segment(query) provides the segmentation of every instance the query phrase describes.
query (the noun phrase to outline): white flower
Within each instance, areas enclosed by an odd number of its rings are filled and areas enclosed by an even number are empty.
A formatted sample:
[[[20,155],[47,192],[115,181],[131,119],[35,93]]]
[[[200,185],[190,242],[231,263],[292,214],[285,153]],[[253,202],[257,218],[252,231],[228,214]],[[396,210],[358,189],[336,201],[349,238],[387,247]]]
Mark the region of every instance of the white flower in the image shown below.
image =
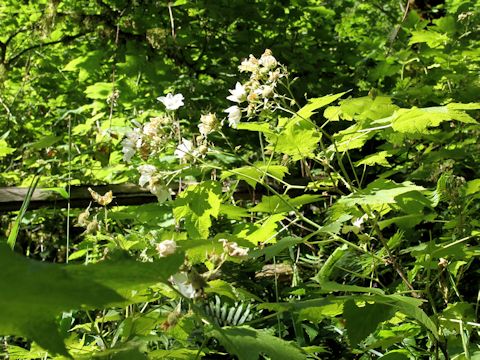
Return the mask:
[[[158,129],[160,124],[158,118],[153,118],[151,121],[146,123],[143,127],[143,134],[150,137],[155,137],[158,133]]]
[[[178,94],[174,95],[170,93],[166,96],[158,97],[157,100],[158,100],[164,104],[167,110],[176,110],[185,104],[183,102],[184,98],[182,94]]]
[[[205,115],[201,115],[200,122],[201,122],[198,126],[200,133],[203,137],[205,137],[216,129],[218,122],[215,114],[214,113],[210,113]]]
[[[368,215],[366,214],[365,214],[359,218],[355,219],[357,220],[352,221],[353,229],[354,232],[357,233],[363,230],[363,223],[368,219]]]
[[[156,172],[156,167],[152,165],[142,165],[138,167],[138,171],[139,171],[141,175],[139,181],[139,185],[143,187],[145,184],[150,183],[152,179],[152,175]]]
[[[180,160],[185,158],[189,156],[189,155],[193,155],[193,145],[192,141],[182,138],[182,143],[178,145],[174,153],[175,157],[176,155]]]
[[[226,98],[233,102],[240,103],[246,100],[247,94],[245,87],[239,82],[237,82],[235,86],[235,89],[228,91],[232,94]]]
[[[187,298],[193,299],[195,296],[196,291],[195,290],[192,284],[191,284],[187,274],[184,272],[179,272],[181,273],[177,273],[170,277],[170,282],[175,286],[176,286],[178,290],[181,294]]]
[[[269,69],[275,68],[277,65],[277,60],[272,55],[272,54],[271,50],[267,49],[266,49],[264,53],[261,57],[259,63],[266,68]]]
[[[159,203],[163,203],[166,201],[171,199],[170,191],[169,190],[162,182],[158,181],[152,184],[151,180],[148,186],[148,190],[157,197],[157,199]]]
[[[239,67],[239,70],[242,72],[255,72],[258,70],[259,62],[254,56],[250,54],[249,59],[244,59]]]
[[[122,142],[122,147],[123,145],[122,151],[124,155],[123,156],[123,160],[127,162],[129,162],[134,155],[136,151],[136,149],[140,148],[142,144],[142,139],[140,134],[139,133],[139,129],[136,128],[135,130],[128,133],[127,134],[125,138]]]
[[[237,106],[236,105],[230,107],[223,112],[229,113],[228,114],[229,127],[237,128],[237,126],[240,122],[242,115],[241,109]]]
[[[157,243],[156,249],[159,255],[159,257],[165,257],[174,253],[175,253],[177,246],[176,242],[173,240],[165,240],[158,244]]]
[[[243,257],[248,255],[249,248],[240,247],[236,242],[228,242],[228,240],[224,239],[220,239],[219,242],[222,242],[224,251],[230,256],[233,257]]]

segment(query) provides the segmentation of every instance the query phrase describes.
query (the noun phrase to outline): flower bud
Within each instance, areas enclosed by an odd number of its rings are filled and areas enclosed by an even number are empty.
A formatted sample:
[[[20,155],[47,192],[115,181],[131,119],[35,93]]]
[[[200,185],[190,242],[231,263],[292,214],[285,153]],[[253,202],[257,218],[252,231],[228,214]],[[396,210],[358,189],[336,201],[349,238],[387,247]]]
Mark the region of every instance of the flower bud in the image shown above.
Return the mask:
[[[159,255],[159,257],[165,257],[174,253],[175,253],[177,246],[176,242],[173,240],[166,240],[162,242],[158,244],[157,243],[156,249]]]

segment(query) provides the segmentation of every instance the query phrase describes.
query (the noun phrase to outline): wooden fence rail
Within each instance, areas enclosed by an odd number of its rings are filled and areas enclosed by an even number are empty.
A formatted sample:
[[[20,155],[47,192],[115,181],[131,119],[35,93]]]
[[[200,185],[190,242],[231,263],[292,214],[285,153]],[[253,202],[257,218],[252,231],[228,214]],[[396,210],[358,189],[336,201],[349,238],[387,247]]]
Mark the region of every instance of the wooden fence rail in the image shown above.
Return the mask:
[[[118,185],[104,185],[100,186],[80,185],[71,187],[70,207],[75,208],[80,208],[87,207],[92,200],[92,198],[88,190],[89,187],[101,195],[112,189],[114,197],[112,205],[138,205],[157,201],[156,196],[137,185],[131,184],[120,184]],[[55,190],[38,188],[34,191],[28,209],[37,209],[43,207],[54,207],[63,208],[67,207],[68,200],[63,197]],[[11,187],[0,187],[0,212],[5,212],[19,210],[27,194],[29,188]]]

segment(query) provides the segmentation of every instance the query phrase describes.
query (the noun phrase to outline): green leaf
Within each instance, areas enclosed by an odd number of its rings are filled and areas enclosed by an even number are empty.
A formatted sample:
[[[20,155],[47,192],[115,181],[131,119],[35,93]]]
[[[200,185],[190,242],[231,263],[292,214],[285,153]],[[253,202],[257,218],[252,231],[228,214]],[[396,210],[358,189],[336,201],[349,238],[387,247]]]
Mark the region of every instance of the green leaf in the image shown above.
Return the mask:
[[[274,131],[270,129],[270,125],[268,123],[250,122],[242,122],[237,125],[237,129],[240,130],[244,130],[260,132],[267,134],[274,134]]]
[[[308,104],[303,107],[297,112],[297,116],[304,119],[308,119],[314,114],[316,110],[329,104],[333,102],[348,92],[341,92],[343,93],[333,94],[327,95],[319,98],[315,98],[309,99]]]
[[[180,195],[174,202],[174,207],[173,212],[174,216],[177,221],[184,220],[186,229],[189,235],[193,238],[200,238],[207,239],[209,235],[209,230],[212,224],[211,217],[217,218],[220,210],[221,200],[221,187],[218,182],[210,181],[205,181],[199,184],[191,185],[184,191]]]
[[[18,335],[27,337],[53,353],[69,356],[67,352],[54,320],[61,312],[76,309],[90,309],[130,304],[134,291],[142,290],[161,281],[166,282],[169,277],[176,272],[185,259],[181,252],[151,263],[142,263],[126,258],[118,258],[91,265],[60,265],[34,261],[12,252],[4,244],[0,244],[0,288],[2,292],[0,299],[0,335]]]
[[[438,33],[430,29],[428,30],[412,31],[412,37],[410,38],[409,45],[420,43],[426,43],[429,47],[433,48],[438,47],[445,44],[449,39],[447,35]]]
[[[289,236],[281,239],[276,243],[272,245],[267,246],[262,249],[258,249],[249,253],[249,257],[256,258],[265,255],[265,260],[267,261],[276,256],[285,250],[292,246],[294,246],[302,242],[303,240],[302,238],[294,237]]]
[[[105,100],[110,96],[111,96],[113,89],[113,83],[99,82],[96,83],[87,87],[85,91],[86,97],[92,99]]]
[[[13,148],[9,147],[5,139],[0,139],[0,158],[4,157],[14,152],[15,150],[15,148]]]
[[[246,326],[240,327],[225,327],[221,329],[216,329],[210,332],[210,336],[215,337],[227,350],[229,354],[238,356],[239,360],[257,360],[261,354],[265,354],[272,359],[279,360],[302,360],[307,358],[305,353],[293,344],[276,337],[270,334],[266,331],[254,329]]]
[[[408,181],[398,184],[391,180],[379,179],[371,183],[364,189],[351,194],[350,195],[341,197],[336,204],[348,207],[352,207],[358,205],[375,205],[394,204],[396,201],[396,197],[412,191],[423,191],[426,189],[421,186],[416,185]]]
[[[20,227],[22,221],[28,208],[31,198],[40,179],[40,176],[35,176],[32,181],[29,187],[26,195],[19,212],[10,231],[10,233],[7,240],[7,244],[13,249],[15,246],[16,241]]]
[[[278,222],[284,219],[284,216],[281,214],[276,214],[267,218],[261,225],[253,224],[243,224],[239,226],[240,230],[234,233],[234,235],[240,238],[247,240],[256,245],[259,243],[272,242],[276,241],[277,230],[278,226]]]
[[[62,136],[48,135],[49,136],[44,136],[39,140],[31,144],[31,147],[35,149],[41,149],[49,147],[53,145],[64,138]]]
[[[296,208],[306,204],[313,203],[324,197],[325,196],[319,195],[304,194],[294,198],[290,198],[288,195],[283,195],[263,196],[261,202],[255,206],[249,209],[249,211],[254,212],[277,213],[289,212]]]
[[[356,166],[366,165],[367,166],[371,166],[378,165],[382,166],[389,167],[390,165],[386,158],[392,156],[392,154],[387,151],[380,151],[380,152],[367,156],[363,159],[355,163]]]
[[[224,179],[231,176],[236,176],[238,180],[243,180],[247,182],[250,186],[254,188],[258,182],[262,182],[265,176],[269,175],[281,180],[283,179],[286,173],[288,173],[288,168],[284,166],[280,165],[273,165],[275,164],[268,165],[261,163],[257,163],[252,166],[247,166],[222,172],[221,179]]]
[[[231,219],[236,220],[241,220],[242,218],[251,216],[247,209],[241,207],[228,204],[221,204],[220,207],[219,213]]]
[[[376,133],[372,131],[360,131],[363,127],[359,124],[355,124],[345,129],[338,132],[333,135],[334,144],[330,145],[328,149],[331,152],[344,152],[349,150],[363,147],[366,142]]]
[[[394,316],[395,310],[391,307],[384,304],[378,304],[376,303],[372,304],[366,303],[364,307],[359,307],[356,305],[354,300],[351,299],[346,301],[344,305],[343,316],[346,321],[347,334],[353,348],[355,347],[369,335],[374,332],[380,323],[389,319]]]
[[[268,149],[272,151],[279,152],[291,156],[294,161],[304,158],[309,158],[314,157],[314,152],[317,148],[322,134],[315,128],[315,124],[307,120],[294,116],[294,118],[279,122],[279,126],[283,126],[283,128],[279,134],[265,134],[266,138],[269,143]]]
[[[447,121],[455,120],[466,123],[476,123],[476,121],[464,112],[450,108],[447,106],[442,106],[440,107],[421,108],[403,109],[398,110],[392,120],[392,126],[393,130],[403,133],[428,133],[428,127],[434,127],[439,126],[442,122]]]

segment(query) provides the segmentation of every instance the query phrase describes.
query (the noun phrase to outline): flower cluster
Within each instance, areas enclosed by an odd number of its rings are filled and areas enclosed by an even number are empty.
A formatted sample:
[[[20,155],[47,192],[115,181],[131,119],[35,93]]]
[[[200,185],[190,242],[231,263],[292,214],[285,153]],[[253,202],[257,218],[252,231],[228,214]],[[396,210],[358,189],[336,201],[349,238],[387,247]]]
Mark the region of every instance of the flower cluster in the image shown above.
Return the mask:
[[[132,131],[128,133],[122,143],[123,147],[122,151],[124,155],[123,158],[128,163],[138,150],[140,156],[145,159],[160,152],[162,150],[162,146],[167,142],[170,136],[169,128],[171,124],[171,119],[167,116],[151,117],[149,122],[146,123],[142,126],[139,122],[133,121],[136,126]]]
[[[152,194],[156,195],[159,202],[161,203],[167,201],[171,197],[169,189],[165,186],[159,175],[157,174],[157,170],[155,166],[147,164],[138,167],[138,171],[140,172],[139,185],[149,190]]]
[[[232,94],[226,98],[236,104],[225,110],[228,115],[229,126],[236,128],[240,122],[244,112],[250,117],[262,110],[271,108],[271,102],[268,101],[278,95],[275,92],[279,79],[286,76],[287,72],[284,66],[278,63],[270,50],[266,49],[262,56],[258,59],[251,55],[240,64],[239,71],[250,73],[250,77],[248,81],[243,84],[237,82],[234,89],[228,91]],[[247,103],[245,107],[241,107],[243,103]]]

